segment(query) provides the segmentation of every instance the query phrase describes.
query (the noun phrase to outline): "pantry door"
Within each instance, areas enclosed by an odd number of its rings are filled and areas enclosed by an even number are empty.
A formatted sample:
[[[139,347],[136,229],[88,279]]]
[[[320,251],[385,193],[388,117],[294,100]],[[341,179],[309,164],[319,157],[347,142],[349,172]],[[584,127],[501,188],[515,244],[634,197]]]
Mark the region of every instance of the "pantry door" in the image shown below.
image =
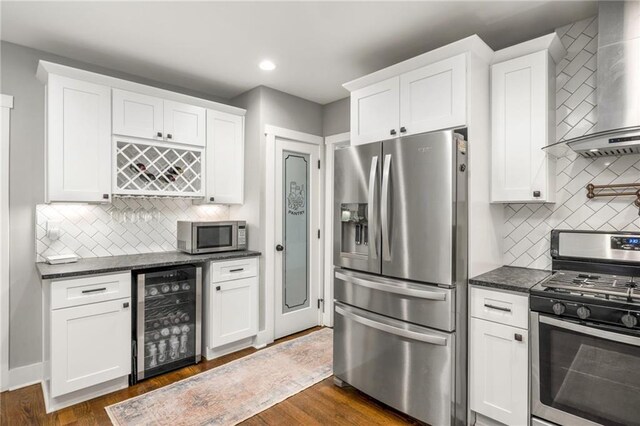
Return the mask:
[[[319,160],[321,151],[321,145],[307,143],[275,137],[275,251],[275,339],[283,337],[318,325],[320,320],[318,296],[321,279],[319,222],[321,209]]]

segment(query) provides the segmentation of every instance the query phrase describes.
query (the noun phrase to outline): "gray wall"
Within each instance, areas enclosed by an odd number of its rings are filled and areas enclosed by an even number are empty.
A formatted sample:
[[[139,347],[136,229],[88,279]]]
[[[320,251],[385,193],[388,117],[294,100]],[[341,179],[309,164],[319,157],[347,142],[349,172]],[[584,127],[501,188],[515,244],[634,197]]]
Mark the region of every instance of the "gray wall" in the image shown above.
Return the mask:
[[[35,269],[35,205],[44,201],[44,86],[35,77],[38,60],[42,59],[195,96],[216,101],[225,101],[210,94],[198,93],[76,61],[3,41],[0,46],[1,71],[0,92],[14,96],[14,107],[11,113],[10,184],[9,204],[10,224],[9,266],[10,274],[10,343],[9,366],[14,368],[40,362],[42,350],[42,299],[40,282]]]
[[[349,132],[350,128],[350,98],[346,97],[323,106],[323,136],[328,136],[345,132]]]

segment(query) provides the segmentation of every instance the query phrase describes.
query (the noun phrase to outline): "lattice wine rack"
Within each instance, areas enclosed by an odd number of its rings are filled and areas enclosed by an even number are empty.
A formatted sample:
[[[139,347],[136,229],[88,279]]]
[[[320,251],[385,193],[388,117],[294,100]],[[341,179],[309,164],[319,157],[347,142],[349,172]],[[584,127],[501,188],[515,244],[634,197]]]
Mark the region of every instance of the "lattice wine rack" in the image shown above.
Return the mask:
[[[116,141],[115,156],[117,170],[114,180],[114,194],[120,195],[175,196],[198,197],[203,195],[202,180],[202,165],[203,151],[198,149],[175,148],[158,145],[126,141]]]

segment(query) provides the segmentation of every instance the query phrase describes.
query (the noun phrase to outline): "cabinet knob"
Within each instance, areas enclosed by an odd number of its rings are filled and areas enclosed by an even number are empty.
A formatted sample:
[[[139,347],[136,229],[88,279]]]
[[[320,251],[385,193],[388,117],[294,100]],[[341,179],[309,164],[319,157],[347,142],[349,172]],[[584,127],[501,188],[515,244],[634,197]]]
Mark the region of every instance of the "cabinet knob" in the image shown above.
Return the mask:
[[[214,202],[215,198],[214,197],[210,197],[209,200],[210,202]]]
[[[170,139],[172,139],[172,134],[167,134],[167,138]]]
[[[216,286],[216,291],[220,291],[221,290],[221,286]]]
[[[161,133],[163,132],[157,132],[157,137],[160,137],[161,138],[163,134]]]
[[[123,304],[123,308],[127,308],[129,307],[129,303],[128,302],[124,302]]]
[[[541,191],[533,191],[533,197],[538,198],[541,196]]]
[[[523,337],[522,334],[515,333],[517,334],[514,335],[514,339],[519,342],[522,342],[523,341]]]
[[[284,250],[284,248],[281,244],[277,244],[279,245],[276,245],[276,251],[279,251],[280,252]]]
[[[395,129],[391,129],[390,131],[390,135],[396,135],[396,133],[397,133]]]
[[[404,126],[400,128],[400,132],[403,133],[405,133],[407,131],[405,127]]]
[[[102,197],[104,199],[109,199],[109,194],[103,194]]]

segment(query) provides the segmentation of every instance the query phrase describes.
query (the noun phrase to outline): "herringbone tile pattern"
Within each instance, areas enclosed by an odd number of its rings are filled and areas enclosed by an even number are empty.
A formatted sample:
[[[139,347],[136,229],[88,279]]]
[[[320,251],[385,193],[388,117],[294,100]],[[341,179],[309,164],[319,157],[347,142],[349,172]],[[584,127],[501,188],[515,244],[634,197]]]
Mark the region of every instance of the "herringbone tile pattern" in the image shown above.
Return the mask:
[[[506,204],[505,209],[504,246],[504,264],[546,269],[550,269],[551,261],[549,253],[551,229],[620,230],[640,231],[640,221],[637,208],[633,205],[634,197],[622,197],[587,200],[585,186],[590,182],[598,184],[640,182],[640,155],[587,159],[573,155],[558,159],[556,180],[557,200],[555,204]],[[597,123],[596,98],[596,75],[597,19],[593,17],[571,24],[556,30],[568,52],[566,57],[557,65],[556,94],[557,140],[563,140],[583,135]]]
[[[37,261],[43,261],[45,255],[74,253],[83,258],[168,251],[176,250],[176,221],[181,220],[226,220],[229,216],[229,206],[215,205],[192,205],[191,200],[179,199],[130,199],[115,199],[112,205],[37,205],[36,210],[36,253]],[[140,220],[136,223],[122,223],[112,218],[111,211],[115,209],[123,210],[128,207],[135,211],[149,210],[155,207],[159,212],[157,220],[146,222]],[[59,239],[51,241],[46,234],[48,221],[59,221],[61,232]]]

